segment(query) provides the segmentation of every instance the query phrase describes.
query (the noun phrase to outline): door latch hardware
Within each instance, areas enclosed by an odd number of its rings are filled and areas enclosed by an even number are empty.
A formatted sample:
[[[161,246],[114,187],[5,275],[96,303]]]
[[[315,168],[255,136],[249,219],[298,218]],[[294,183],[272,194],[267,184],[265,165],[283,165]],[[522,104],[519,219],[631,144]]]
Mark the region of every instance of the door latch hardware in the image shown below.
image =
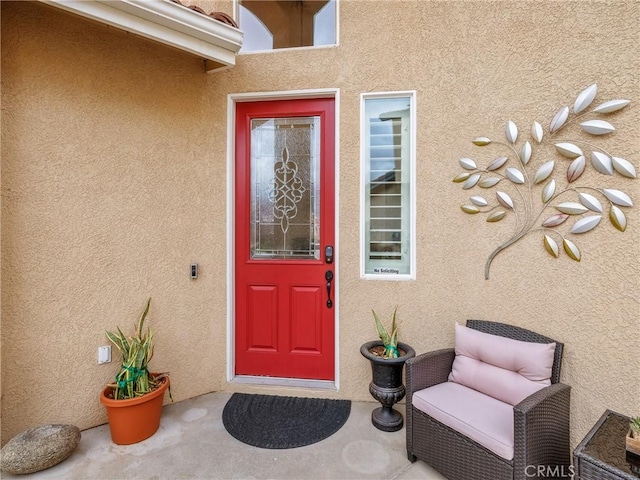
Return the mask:
[[[325,263],[329,264],[333,263],[334,249],[332,245],[326,245],[325,248],[324,252],[325,256]]]
[[[333,303],[331,299],[331,291],[332,281],[334,277],[334,275],[332,271],[331,270],[327,270],[325,274],[325,278],[327,282],[326,286],[327,288],[327,292],[328,298],[327,303],[326,303],[328,308],[332,308],[333,304]]]

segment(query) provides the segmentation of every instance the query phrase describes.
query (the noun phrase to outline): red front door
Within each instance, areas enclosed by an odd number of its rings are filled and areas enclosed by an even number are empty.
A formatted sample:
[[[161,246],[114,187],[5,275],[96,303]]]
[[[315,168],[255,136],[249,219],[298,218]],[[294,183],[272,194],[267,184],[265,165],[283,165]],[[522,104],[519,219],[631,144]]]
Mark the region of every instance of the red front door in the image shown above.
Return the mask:
[[[235,212],[235,374],[246,375],[328,380],[333,380],[335,371],[334,316],[334,226],[334,98],[237,103],[236,110]]]

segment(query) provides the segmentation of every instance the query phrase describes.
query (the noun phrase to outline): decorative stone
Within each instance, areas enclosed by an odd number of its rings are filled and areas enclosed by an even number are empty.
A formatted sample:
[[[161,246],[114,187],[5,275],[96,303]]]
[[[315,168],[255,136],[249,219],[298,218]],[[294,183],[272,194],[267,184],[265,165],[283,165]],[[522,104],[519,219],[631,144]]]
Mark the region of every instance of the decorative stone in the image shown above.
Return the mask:
[[[12,438],[0,451],[0,470],[12,474],[27,474],[37,472],[51,467],[68,458],[77,446],[81,437],[79,428],[72,425],[46,425],[29,429]]]

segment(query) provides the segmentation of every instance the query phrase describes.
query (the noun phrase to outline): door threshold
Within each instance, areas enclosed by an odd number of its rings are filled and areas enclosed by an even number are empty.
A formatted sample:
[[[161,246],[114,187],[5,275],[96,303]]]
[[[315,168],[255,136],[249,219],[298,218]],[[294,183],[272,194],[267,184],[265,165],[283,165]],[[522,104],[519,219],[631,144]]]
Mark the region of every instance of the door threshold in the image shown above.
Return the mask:
[[[242,375],[236,375],[231,381],[231,383],[241,384],[260,385],[278,386],[287,387],[297,387],[327,390],[337,390],[336,385],[334,381],[322,380],[300,379],[277,377],[254,376]]]

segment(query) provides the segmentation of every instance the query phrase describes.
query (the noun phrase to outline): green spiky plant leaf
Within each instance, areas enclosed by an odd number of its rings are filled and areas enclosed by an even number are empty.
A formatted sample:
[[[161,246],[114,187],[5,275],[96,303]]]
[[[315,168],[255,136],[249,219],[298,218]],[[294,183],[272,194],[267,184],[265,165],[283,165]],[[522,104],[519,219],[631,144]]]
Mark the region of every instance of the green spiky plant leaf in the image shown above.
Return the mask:
[[[397,308],[396,306],[393,313],[390,331],[386,328],[379,317],[376,312],[372,309],[378,335],[384,345],[385,349],[383,355],[384,358],[398,358],[399,354],[397,346],[398,342]]]
[[[115,379],[115,383],[111,384],[114,399],[128,399],[142,396],[158,387],[163,378],[168,377],[167,373],[151,375],[148,369],[148,364],[152,357],[154,347],[152,330],[144,325],[150,306],[151,298],[149,298],[135,328],[135,336],[127,337],[118,326],[117,333],[106,331],[106,336],[120,352],[122,359],[122,365]],[[169,388],[169,394],[172,402],[171,392]]]
[[[634,438],[640,439],[640,416],[636,417],[631,418],[630,423],[630,428],[632,432]]]

